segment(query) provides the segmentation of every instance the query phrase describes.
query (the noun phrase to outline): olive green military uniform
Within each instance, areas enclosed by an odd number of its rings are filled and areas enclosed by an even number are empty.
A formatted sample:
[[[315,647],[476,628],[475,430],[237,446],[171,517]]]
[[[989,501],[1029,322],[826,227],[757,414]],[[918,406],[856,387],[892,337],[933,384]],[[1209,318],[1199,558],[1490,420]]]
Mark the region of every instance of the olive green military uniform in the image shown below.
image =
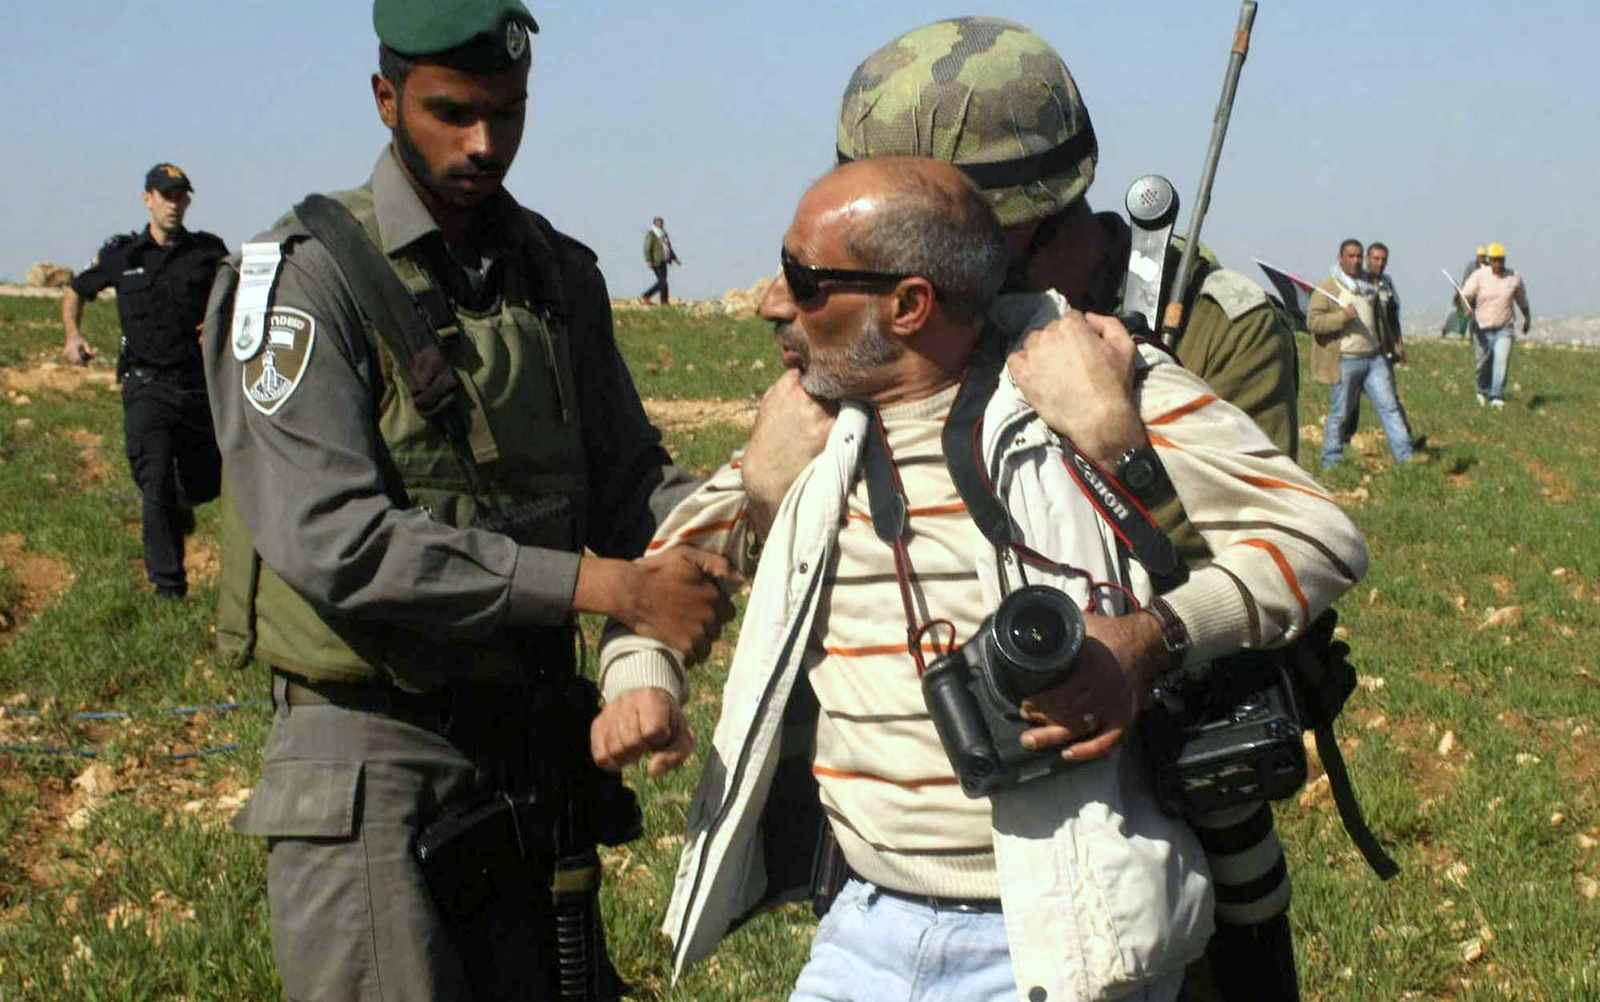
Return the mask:
[[[367,325],[335,258],[294,219],[250,244],[218,280],[205,337],[205,359],[226,466],[227,506],[219,634],[275,671],[275,716],[261,778],[235,827],[269,839],[269,882],[276,959],[290,998],[457,998],[468,990],[411,850],[417,831],[444,810],[538,776],[541,708],[573,666],[569,617],[581,547],[615,558],[639,555],[661,516],[693,485],[670,462],[649,424],[614,342],[607,294],[591,253],[500,193],[482,215],[495,223],[479,283],[452,268],[438,229],[391,152],[385,149],[366,187],[332,196],[350,209],[411,291],[434,283],[453,303],[458,327],[441,331],[449,361],[465,384],[471,448],[484,485],[474,496],[447,441],[417,413],[384,341]],[[470,527],[486,494],[491,501],[548,500],[548,512],[521,541]],[[265,267],[275,246],[282,257],[265,317],[248,317],[238,273]]]
[[[894,155],[927,155],[958,165],[984,194],[1005,228],[1033,226],[1022,261],[1054,237],[1055,226],[1091,187],[1098,160],[1098,143],[1083,96],[1062,58],[1044,39],[1021,24],[993,17],[960,17],[921,26],[881,46],[857,67],[842,96],[836,138],[839,161]],[[1281,452],[1297,454],[1297,375],[1295,341],[1261,289],[1245,277],[1206,259],[1183,293],[1186,318],[1174,351],[1183,366],[1206,380],[1216,394],[1251,415]],[[1291,890],[1269,807],[1263,803],[1192,821],[1206,849],[1218,898],[1219,934],[1211,941],[1212,968],[1238,967],[1239,954],[1283,983],[1274,998],[1294,995],[1293,957],[1285,913]],[[1106,251],[1077,308],[1116,313],[1129,256],[1130,229],[1115,213],[1094,217],[1106,231]],[[1174,498],[1151,513],[1191,564],[1210,559],[1203,541]],[[1199,998],[1215,997],[1198,962],[1185,989]],[[1265,929],[1271,941],[1255,939]]]

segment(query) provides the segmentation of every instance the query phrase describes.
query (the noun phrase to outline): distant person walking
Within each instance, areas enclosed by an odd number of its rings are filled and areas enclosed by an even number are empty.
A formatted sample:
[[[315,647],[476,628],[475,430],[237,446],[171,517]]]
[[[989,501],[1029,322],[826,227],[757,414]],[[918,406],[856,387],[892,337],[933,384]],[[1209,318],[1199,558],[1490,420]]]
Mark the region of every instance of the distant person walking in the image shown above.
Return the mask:
[[[1319,284],[1307,307],[1307,326],[1320,350],[1313,357],[1313,377],[1332,386],[1329,411],[1325,424],[1321,462],[1325,469],[1341,462],[1345,443],[1343,432],[1350,411],[1358,408],[1363,391],[1372,399],[1396,463],[1409,462],[1413,453],[1411,437],[1395,391],[1390,361],[1383,354],[1377,314],[1380,308],[1379,289],[1362,273],[1363,247],[1359,240],[1347,239],[1340,245],[1339,258],[1329,277]],[[1337,347],[1337,362],[1332,364],[1334,356],[1328,349]]]
[[[673,249],[670,237],[664,227],[663,217],[654,217],[652,226],[646,233],[644,243],[644,260],[655,274],[656,282],[641,294],[641,301],[649,305],[652,296],[659,290],[661,305],[669,305],[668,270],[669,264],[681,263]]]
[[[193,190],[189,177],[174,164],[160,163],[146,173],[143,197],[149,220],[145,229],[111,237],[89,267],[74,278],[63,299],[64,356],[68,364],[86,364],[95,354],[80,330],[85,304],[106,288],[115,287],[121,332],[117,371],[123,390],[125,453],[142,496],[142,539],[146,574],[159,596],[179,600],[187,593],[183,538],[194,529],[193,506],[217,497],[220,484],[220,462],[206,390],[199,335],[213,276],[228,251],[223,241],[213,234],[187,230],[183,224]]]
[[[1478,405],[1504,408],[1504,388],[1514,336],[1513,323],[1513,304],[1523,313],[1522,332],[1527,334],[1532,323],[1525,284],[1520,276],[1505,266],[1505,247],[1497,241],[1487,247],[1488,263],[1474,271],[1463,284],[1461,296],[1471,306],[1474,329],[1477,394]]]
[[[1471,311],[1460,300],[1459,296],[1453,295],[1451,301],[1451,312],[1446,316],[1440,331],[1442,338],[1454,332],[1468,338],[1472,337],[1470,321]],[[1488,264],[1487,245],[1477,245],[1475,259],[1466,266],[1461,273],[1460,284],[1464,285],[1470,276],[1479,268]]]

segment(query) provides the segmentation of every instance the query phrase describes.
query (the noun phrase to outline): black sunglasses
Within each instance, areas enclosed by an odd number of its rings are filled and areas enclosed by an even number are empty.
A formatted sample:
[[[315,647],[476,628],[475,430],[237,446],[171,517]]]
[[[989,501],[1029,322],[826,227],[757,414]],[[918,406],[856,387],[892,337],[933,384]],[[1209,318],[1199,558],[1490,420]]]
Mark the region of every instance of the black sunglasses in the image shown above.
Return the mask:
[[[780,247],[780,261],[783,274],[792,295],[797,302],[803,302],[814,298],[821,292],[821,282],[837,282],[858,285],[889,285],[914,276],[908,274],[849,269],[824,268],[804,265],[798,262],[785,248]]]

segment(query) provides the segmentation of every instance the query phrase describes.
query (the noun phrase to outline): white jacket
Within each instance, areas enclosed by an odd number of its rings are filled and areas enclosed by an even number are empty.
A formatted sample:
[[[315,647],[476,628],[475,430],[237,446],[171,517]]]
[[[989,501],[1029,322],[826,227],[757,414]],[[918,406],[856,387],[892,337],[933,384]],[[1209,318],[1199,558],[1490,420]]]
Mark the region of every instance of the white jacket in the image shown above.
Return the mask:
[[[1139,743],[1126,741],[1108,756],[992,796],[993,834],[1014,969],[1021,997],[1042,986],[1052,1001],[1117,997],[1180,968],[1202,951],[1212,929],[1212,896],[1202,851],[1188,825],[1159,811]],[[845,405],[823,450],[787,493],[761,553],[709,757],[687,817],[688,832],[663,930],[675,942],[675,971],[710,954],[724,935],[757,907],[793,897],[795,888],[768,886],[769,801],[790,802],[772,791],[780,758],[809,752],[791,728],[785,749],[784,711],[796,683],[842,514],[860,461],[868,414],[858,406]],[[1166,596],[1195,637],[1192,659],[1291,639],[1365,571],[1365,548],[1355,528],[1299,467],[1276,451],[1245,414],[1211,397],[1205,384],[1153,348],[1142,348],[1141,410],[1178,494],[1217,558]],[[1151,586],[1141,567],[1121,559],[1113,536],[1068,474],[1054,433],[1034,415],[1006,373],[985,411],[983,452],[1001,496],[1028,546],[1149,598]],[[689,542],[738,556],[744,551],[744,505],[737,465],[729,465],[675,510],[657,535],[657,546]],[[603,684],[610,699],[624,688],[655,683],[681,694],[681,669],[672,654],[639,637],[608,641],[602,653]],[[997,606],[1001,597],[995,550],[986,545],[973,555],[987,602]],[[1028,569],[1028,581],[1058,587],[1082,603],[1088,599],[1081,582]]]

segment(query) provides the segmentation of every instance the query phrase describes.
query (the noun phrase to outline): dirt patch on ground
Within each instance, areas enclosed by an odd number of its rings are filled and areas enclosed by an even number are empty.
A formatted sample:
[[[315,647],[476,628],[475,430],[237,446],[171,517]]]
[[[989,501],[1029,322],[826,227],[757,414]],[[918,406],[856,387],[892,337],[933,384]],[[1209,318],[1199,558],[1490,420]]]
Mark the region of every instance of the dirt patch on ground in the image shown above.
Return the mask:
[[[1571,502],[1575,496],[1575,489],[1570,479],[1550,468],[1537,459],[1526,461],[1525,468],[1542,484],[1542,492],[1546,499],[1555,504],[1563,504]]]
[[[753,426],[758,404],[756,400],[660,400],[646,399],[643,404],[652,422],[663,431],[680,431],[710,424],[731,424],[747,430]]]
[[[1470,695],[1473,690],[1470,685],[1456,676],[1440,671],[1423,669],[1416,672],[1415,677],[1420,681],[1439,689]]]
[[[184,540],[184,569],[188,583],[191,587],[198,583],[214,581],[220,572],[220,551],[213,543],[192,535]],[[138,519],[123,522],[125,530],[136,539],[142,539],[142,526]],[[137,577],[142,581],[147,577],[144,562],[142,556],[131,559],[130,563]]]
[[[69,565],[58,557],[27,551],[25,537],[19,533],[0,534],[0,565],[4,566],[15,590],[11,595],[0,594],[0,645],[4,645],[38,613],[58,601],[73,583],[75,576]]]
[[[186,543],[184,564],[186,575],[190,583],[215,581],[220,569],[220,552],[210,544],[191,537]]]
[[[1398,717],[1390,725],[1391,738],[1397,749],[1401,750],[1410,766],[1407,773],[1424,812],[1454,792],[1456,774],[1460,765],[1474,757],[1472,751],[1464,746],[1452,730],[1432,722],[1409,717]]]
[[[103,436],[83,428],[74,428],[65,432],[67,439],[77,448],[80,472],[78,480],[81,487],[90,487],[106,482],[113,474],[113,468],[102,453]]]
[[[1581,803],[1591,807],[1600,797],[1596,791],[1600,791],[1600,737],[1591,724],[1573,722],[1569,728],[1564,721],[1562,727],[1563,734],[1555,734],[1553,742],[1557,749],[1558,768],[1571,787],[1577,791]]]
[[[74,393],[87,388],[115,389],[115,371],[108,365],[70,366],[58,362],[42,361],[33,365],[15,368],[8,367],[0,368],[0,391],[12,395],[23,395],[45,391]]]

